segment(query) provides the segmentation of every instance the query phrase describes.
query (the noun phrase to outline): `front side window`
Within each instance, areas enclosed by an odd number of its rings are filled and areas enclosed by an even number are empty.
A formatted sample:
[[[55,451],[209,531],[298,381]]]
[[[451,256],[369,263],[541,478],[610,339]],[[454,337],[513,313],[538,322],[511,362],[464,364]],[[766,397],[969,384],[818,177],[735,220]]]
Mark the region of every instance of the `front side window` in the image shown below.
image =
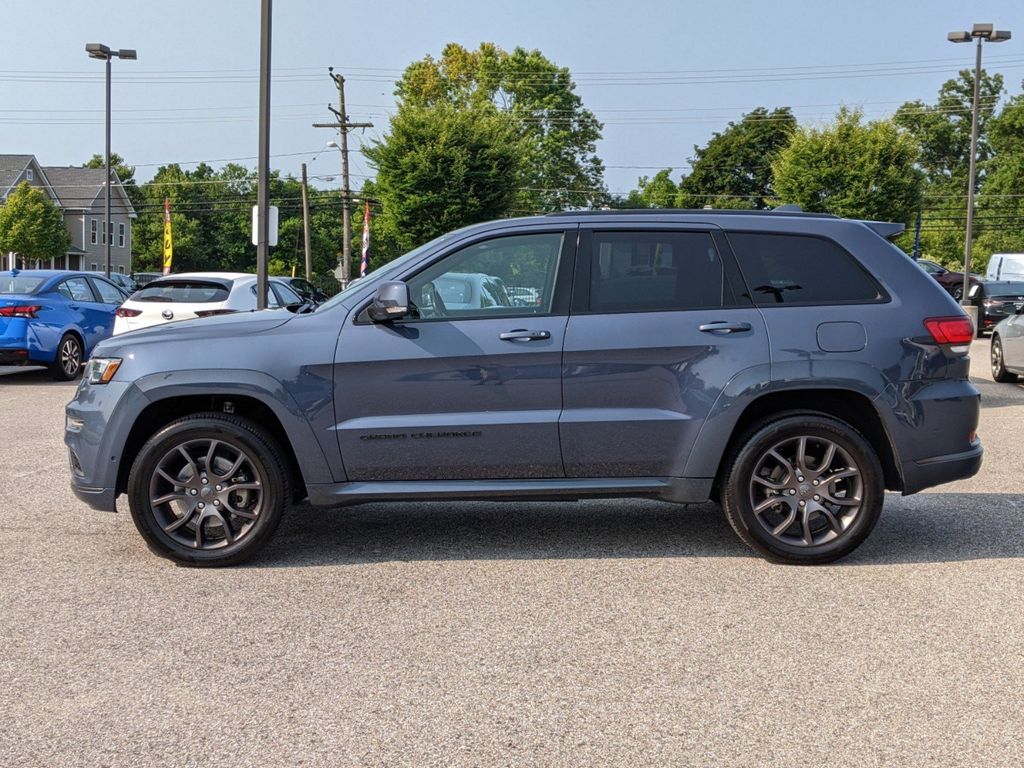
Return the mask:
[[[590,252],[584,256],[590,259],[589,309],[593,312],[663,311],[718,307],[732,302],[724,276],[722,260],[711,236],[708,232],[651,231],[647,232],[592,232]]]
[[[476,243],[446,256],[409,280],[410,297],[417,310],[413,317],[428,318],[480,318],[492,316],[546,314],[551,312],[555,282],[562,246],[563,234],[559,232],[500,237]]]
[[[831,241],[811,236],[755,233],[728,233],[729,238],[754,303],[760,305],[793,304],[823,304],[869,302],[882,299],[882,292],[874,281],[845,250]]]

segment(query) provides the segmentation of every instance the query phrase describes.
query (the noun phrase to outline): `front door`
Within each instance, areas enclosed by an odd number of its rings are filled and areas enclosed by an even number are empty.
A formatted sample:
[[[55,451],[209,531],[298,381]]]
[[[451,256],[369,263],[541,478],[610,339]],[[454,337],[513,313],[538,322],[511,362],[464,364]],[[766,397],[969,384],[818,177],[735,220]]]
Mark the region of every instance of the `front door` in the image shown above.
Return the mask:
[[[564,478],[558,435],[558,418],[562,403],[561,386],[562,347],[568,318],[569,289],[577,230],[560,228],[521,234],[491,235],[446,253],[406,279],[415,309],[414,316],[393,323],[371,323],[363,311],[342,330],[336,355],[335,398],[339,443],[348,480],[357,481],[535,478]]]
[[[763,365],[766,375],[769,357],[766,327],[761,314],[736,289],[740,278],[723,240],[709,227],[652,225],[640,232],[609,226],[581,232],[572,312],[565,337],[562,424],[560,431],[567,477],[681,477],[695,439],[729,381],[744,369]]]

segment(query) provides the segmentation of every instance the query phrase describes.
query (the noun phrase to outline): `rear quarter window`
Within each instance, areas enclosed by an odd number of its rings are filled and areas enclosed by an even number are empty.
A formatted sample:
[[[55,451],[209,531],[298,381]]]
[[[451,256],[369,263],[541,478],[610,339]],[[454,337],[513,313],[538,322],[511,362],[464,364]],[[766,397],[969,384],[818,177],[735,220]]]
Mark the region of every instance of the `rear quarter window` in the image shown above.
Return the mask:
[[[749,290],[749,297],[756,305],[861,303],[880,301],[884,296],[879,286],[853,256],[834,242],[818,237],[799,235],[731,232],[727,234]]]
[[[131,296],[131,300],[143,302],[204,303],[222,302],[228,300],[229,290],[220,284],[200,281],[177,280],[154,282],[144,287]]]

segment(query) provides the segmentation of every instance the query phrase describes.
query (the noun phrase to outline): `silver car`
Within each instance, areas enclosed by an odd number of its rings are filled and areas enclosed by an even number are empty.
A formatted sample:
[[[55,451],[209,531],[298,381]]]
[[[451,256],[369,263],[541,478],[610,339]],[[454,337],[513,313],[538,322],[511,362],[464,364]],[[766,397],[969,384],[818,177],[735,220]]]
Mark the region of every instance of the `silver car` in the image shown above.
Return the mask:
[[[991,342],[991,371],[995,381],[1007,383],[1017,382],[1024,373],[1024,301],[1017,301],[1013,308],[1014,313],[1000,321],[993,331]]]

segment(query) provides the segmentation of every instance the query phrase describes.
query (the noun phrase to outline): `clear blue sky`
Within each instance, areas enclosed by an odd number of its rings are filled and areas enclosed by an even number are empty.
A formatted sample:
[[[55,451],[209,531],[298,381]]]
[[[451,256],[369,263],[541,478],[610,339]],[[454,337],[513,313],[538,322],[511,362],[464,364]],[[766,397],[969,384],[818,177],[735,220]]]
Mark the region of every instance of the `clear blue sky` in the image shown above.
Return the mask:
[[[367,137],[384,132],[393,103],[393,81],[407,64],[453,40],[473,48],[482,41],[537,49],[574,73],[583,101],[606,123],[599,153],[608,167],[606,182],[612,192],[623,192],[660,167],[684,168],[696,145],[754,106],[792,106],[802,121],[827,121],[841,103],[862,106],[869,117],[888,115],[906,99],[932,100],[940,84],[962,67],[973,65],[973,48],[946,42],[946,32],[986,21],[1014,31],[1016,40],[986,47],[987,69],[1003,72],[1010,94],[1020,93],[1024,71],[1024,1],[802,0],[692,2],[687,0],[506,1],[464,0],[341,2],[337,0],[277,0],[274,17],[272,154],[274,167],[297,174],[300,162],[312,160],[311,175],[337,174],[338,153],[322,149],[332,132],[310,126],[329,117],[324,105],[336,100],[327,65],[347,75],[350,116],[377,124]],[[0,67],[0,153],[34,153],[43,164],[79,164],[103,148],[102,63],[87,59],[83,46],[90,40],[139,50],[138,62],[114,62],[114,149],[138,167],[137,176],[144,181],[162,163],[251,157],[257,153],[258,0],[93,1],[85,3],[4,0],[0,31],[5,56]],[[366,162],[355,154],[353,174],[367,174]],[[693,82],[703,75],[719,82]]]

